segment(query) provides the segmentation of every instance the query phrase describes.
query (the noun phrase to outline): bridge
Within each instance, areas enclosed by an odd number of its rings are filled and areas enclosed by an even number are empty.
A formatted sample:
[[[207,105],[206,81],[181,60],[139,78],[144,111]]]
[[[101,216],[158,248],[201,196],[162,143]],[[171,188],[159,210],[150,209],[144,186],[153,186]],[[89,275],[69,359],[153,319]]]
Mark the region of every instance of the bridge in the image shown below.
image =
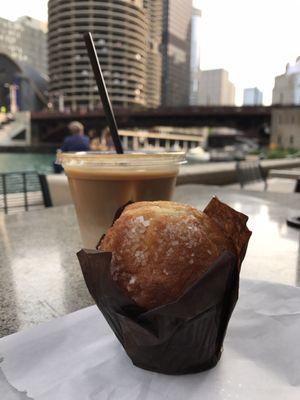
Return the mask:
[[[272,107],[258,106],[245,106],[241,107],[231,106],[213,106],[195,107],[190,107],[162,108],[140,110],[132,109],[116,108],[115,112],[117,123],[120,128],[138,128],[143,129],[152,128],[156,126],[169,126],[186,128],[189,127],[224,127],[233,128],[242,131],[246,136],[250,137],[263,138],[271,123]],[[83,123],[87,131],[90,129],[95,129],[99,131],[106,126],[105,116],[103,110],[97,111],[65,113],[53,112],[33,112],[31,115],[32,137],[32,144],[51,143],[61,143],[62,139],[67,133],[67,124],[73,120],[77,120]]]

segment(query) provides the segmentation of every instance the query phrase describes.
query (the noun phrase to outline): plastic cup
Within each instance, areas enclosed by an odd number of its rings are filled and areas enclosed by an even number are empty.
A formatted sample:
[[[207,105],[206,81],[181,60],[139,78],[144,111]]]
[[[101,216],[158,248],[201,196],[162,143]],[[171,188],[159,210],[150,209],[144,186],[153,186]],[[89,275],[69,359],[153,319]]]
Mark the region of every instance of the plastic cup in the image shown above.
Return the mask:
[[[68,179],[71,192],[75,206],[83,244],[87,248],[95,248],[99,240],[111,225],[116,210],[130,201],[140,201],[171,200],[180,164],[184,162],[185,156],[183,152],[158,153],[150,154],[146,153],[112,154],[86,152],[79,153],[61,153],[60,159]]]

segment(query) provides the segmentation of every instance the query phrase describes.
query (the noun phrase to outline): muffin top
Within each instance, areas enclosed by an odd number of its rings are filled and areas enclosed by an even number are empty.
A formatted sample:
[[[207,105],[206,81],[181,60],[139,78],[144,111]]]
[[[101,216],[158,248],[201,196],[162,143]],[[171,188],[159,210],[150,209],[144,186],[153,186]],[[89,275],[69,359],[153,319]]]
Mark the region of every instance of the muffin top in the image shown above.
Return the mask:
[[[127,206],[100,243],[99,250],[112,252],[111,273],[114,280],[124,292],[140,306],[146,309],[151,309],[177,300],[187,288],[199,279],[208,269],[211,264],[225,251],[230,251],[239,256],[237,246],[227,232],[216,221],[205,213],[187,205],[165,201],[158,201],[154,202],[138,202]]]

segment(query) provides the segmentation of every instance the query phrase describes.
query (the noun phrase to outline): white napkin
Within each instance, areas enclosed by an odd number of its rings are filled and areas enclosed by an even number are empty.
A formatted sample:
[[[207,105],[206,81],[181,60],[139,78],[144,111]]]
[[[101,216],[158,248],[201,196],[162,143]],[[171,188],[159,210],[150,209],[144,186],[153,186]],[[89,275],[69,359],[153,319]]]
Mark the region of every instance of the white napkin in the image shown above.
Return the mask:
[[[240,298],[230,322],[221,360],[215,369],[194,375],[176,376],[169,376],[148,372],[134,367],[113,335],[101,314],[95,306],[87,308],[33,328],[4,338],[0,340],[0,356],[4,359],[0,365],[9,384],[21,392],[26,391],[28,396],[36,400],[96,400],[158,400],[162,399],[179,400],[218,400],[222,399],[261,400],[277,399],[300,400],[300,289],[288,286],[255,281],[241,281]],[[8,393],[8,385],[0,376],[0,399],[26,399],[24,395],[14,393],[15,397],[2,397],[1,393]]]

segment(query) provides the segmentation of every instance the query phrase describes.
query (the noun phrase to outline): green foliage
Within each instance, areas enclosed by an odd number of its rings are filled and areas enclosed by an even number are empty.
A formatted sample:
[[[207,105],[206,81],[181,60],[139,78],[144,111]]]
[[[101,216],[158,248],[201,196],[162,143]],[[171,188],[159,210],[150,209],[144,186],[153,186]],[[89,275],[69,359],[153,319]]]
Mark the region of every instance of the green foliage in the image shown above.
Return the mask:
[[[287,158],[300,157],[300,152],[299,150],[290,148],[290,149],[277,148],[275,149],[258,149],[251,152],[250,154],[253,155],[261,156],[261,158],[266,159],[278,159]]]
[[[265,154],[265,158],[268,159],[273,159],[288,158],[300,156],[300,151],[296,149],[288,149],[278,148],[276,149],[268,150]]]

